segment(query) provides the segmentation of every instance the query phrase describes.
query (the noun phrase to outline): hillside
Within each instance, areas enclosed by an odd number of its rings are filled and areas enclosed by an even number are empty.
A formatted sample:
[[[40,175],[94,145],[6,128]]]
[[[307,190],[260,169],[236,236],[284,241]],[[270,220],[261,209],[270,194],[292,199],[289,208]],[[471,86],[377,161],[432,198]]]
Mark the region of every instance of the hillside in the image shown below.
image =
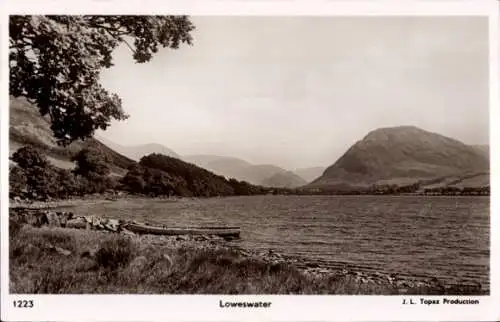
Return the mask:
[[[42,150],[54,165],[63,168],[70,168],[74,167],[74,163],[70,160],[72,155],[76,153],[85,147],[89,147],[98,148],[108,160],[114,175],[124,175],[128,167],[135,163],[134,161],[116,152],[96,139],[91,138],[84,141],[76,141],[66,147],[58,146],[52,134],[49,120],[41,116],[35,106],[31,104],[24,99],[10,97],[10,110],[9,151],[10,155],[23,145],[31,144]]]
[[[179,159],[159,154],[152,154],[143,157],[139,163],[139,168],[135,171],[136,177],[140,177],[146,182],[151,182],[150,187],[156,190],[159,188],[162,194],[185,196],[206,197],[239,195],[262,194],[267,193],[266,189],[233,179],[226,179],[225,177],[217,175],[205,169]]]
[[[177,158],[182,158],[172,150],[160,144],[154,143],[138,145],[128,146],[124,146],[111,141],[100,136],[96,136],[96,138],[109,147],[115,151],[135,161],[139,161],[143,156],[148,155],[152,153],[157,153]]]
[[[294,173],[290,171],[284,173],[280,172],[276,173],[270,177],[262,181],[262,186],[281,188],[293,188],[302,186],[307,184],[306,180]]]
[[[308,183],[301,179],[295,174],[272,164],[255,165],[243,160],[236,158],[223,156],[209,155],[187,155],[183,159],[218,174],[226,177],[248,182],[257,185],[263,185],[271,187],[283,187],[292,184],[291,188]]]
[[[241,177],[241,170],[253,165],[241,159],[231,157],[212,155],[188,155],[181,158],[188,162],[192,163],[209,170],[213,172],[227,177],[236,178]]]
[[[489,149],[489,145],[471,145],[472,148],[476,150],[476,151],[489,159],[489,155],[490,153]]]
[[[296,169],[293,171],[307,182],[311,182],[318,178],[322,175],[326,168],[327,167],[312,167],[308,168],[302,168]]]
[[[173,157],[155,153],[149,153],[138,163],[118,153],[98,140],[92,139],[74,142],[66,147],[59,146],[53,138],[49,120],[40,116],[37,109],[26,101],[22,99],[10,98],[10,154],[14,153],[18,148],[29,144],[37,147],[48,159],[53,166],[67,169],[74,168],[75,164],[71,161],[71,157],[85,147],[91,147],[99,149],[108,162],[113,176],[125,177],[122,183],[122,188],[131,192],[158,195],[197,196],[203,197],[259,194],[268,193],[267,189],[233,179],[226,179],[207,170]],[[44,182],[45,186],[40,186],[42,192],[54,188],[59,192],[63,184],[68,184],[68,186],[64,186],[64,192],[69,189],[69,181],[61,182]],[[145,145],[143,150],[146,154],[149,148],[157,149],[158,145]],[[52,169],[55,176],[58,172]],[[74,182],[78,188],[79,182]]]
[[[308,187],[316,188],[337,187],[365,187],[375,184],[387,184],[406,185],[422,181],[433,182],[429,179],[456,177],[455,181],[489,173],[489,158],[478,150],[459,141],[442,135],[426,131],[413,126],[402,126],[398,127],[376,129],[369,133],[361,140],[357,142],[331,166],[327,168],[322,176],[312,182]],[[441,180],[435,180],[434,185]]]

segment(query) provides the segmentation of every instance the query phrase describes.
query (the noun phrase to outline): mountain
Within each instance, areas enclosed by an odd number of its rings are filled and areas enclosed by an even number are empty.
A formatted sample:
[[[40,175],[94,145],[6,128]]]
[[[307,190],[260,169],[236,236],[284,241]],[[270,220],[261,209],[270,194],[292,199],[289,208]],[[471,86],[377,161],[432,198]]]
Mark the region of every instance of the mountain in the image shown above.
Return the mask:
[[[243,180],[251,182],[257,182],[261,184],[267,179],[273,176],[278,173],[284,174],[288,172],[284,169],[279,167],[271,164],[263,164],[259,165],[253,165],[242,170],[241,176]],[[279,183],[278,186],[282,186]]]
[[[207,170],[173,157],[157,153],[147,153],[152,149],[166,153],[168,149],[155,144],[144,145],[134,151],[149,154],[138,163],[113,150],[117,145],[105,140],[106,144],[93,138],[82,141],[75,141],[66,147],[58,146],[51,130],[49,119],[41,116],[36,107],[25,100],[10,97],[10,127],[9,142],[11,155],[19,148],[26,145],[32,145],[38,148],[54,166],[69,169],[74,168],[75,164],[71,161],[71,157],[85,147],[97,148],[108,161],[112,175],[127,178],[123,187],[131,192],[158,195],[199,196],[222,196],[259,194],[268,193],[268,189],[232,179],[228,180]]]
[[[67,169],[75,167],[70,157],[85,147],[91,147],[99,149],[109,161],[113,175],[124,175],[128,167],[136,162],[116,152],[98,140],[91,138],[84,141],[76,141],[65,147],[57,145],[56,140],[53,136],[49,119],[41,116],[37,108],[32,104],[22,98],[18,98],[10,97],[9,142],[9,152],[11,156],[18,148],[29,144],[35,146],[41,150],[46,154],[49,161],[56,166]]]
[[[316,179],[320,177],[323,173],[325,171],[326,167],[311,167],[309,168],[303,168],[295,169],[294,172],[306,181],[311,182]]]
[[[429,132],[413,126],[402,126],[398,127],[376,129],[369,133],[361,140],[357,142],[342,156],[332,165],[326,169],[322,176],[312,182],[308,187],[337,187],[341,188],[352,187],[366,187],[373,184],[389,184],[404,185],[437,178],[454,178],[453,181],[461,180],[460,178],[479,176],[489,172],[489,160],[487,156],[476,148],[467,145],[457,140],[435,133]]]
[[[231,157],[212,155],[189,155],[183,157],[183,160],[187,161],[214,172],[228,177],[237,178],[241,176],[241,170],[253,165],[241,159]]]
[[[471,147],[481,154],[488,158],[489,159],[490,152],[489,149],[489,145],[471,145]]]
[[[97,138],[102,142],[112,149],[121,154],[133,160],[138,161],[144,156],[152,153],[156,153],[165,155],[180,159],[181,157],[176,153],[172,150],[160,144],[154,143],[144,144],[140,145],[126,146],[120,145],[116,143],[102,137],[98,136]]]
[[[185,160],[223,176],[251,183],[257,185],[265,185],[271,187],[283,187],[291,185],[296,187],[307,183],[295,174],[291,172],[274,165],[269,164],[255,165],[243,160],[237,158],[231,157],[212,155],[189,155],[182,158]]]
[[[306,180],[294,173],[290,171],[284,172],[278,172],[266,179],[262,181],[262,186],[281,188],[293,188],[303,186],[307,184]]]

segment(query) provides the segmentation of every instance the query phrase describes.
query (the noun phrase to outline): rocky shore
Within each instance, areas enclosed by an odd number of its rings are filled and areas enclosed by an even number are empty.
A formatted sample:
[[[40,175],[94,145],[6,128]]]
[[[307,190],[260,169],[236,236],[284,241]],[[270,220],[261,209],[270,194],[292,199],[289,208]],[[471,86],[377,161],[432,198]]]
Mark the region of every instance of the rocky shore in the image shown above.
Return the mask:
[[[142,242],[155,245],[162,246],[168,245],[173,248],[188,247],[199,249],[209,249],[213,250],[226,249],[230,249],[237,252],[242,257],[256,260],[276,265],[280,264],[293,266],[306,275],[312,278],[335,278],[340,279],[347,278],[351,279],[360,284],[367,284],[387,286],[396,289],[398,294],[410,294],[416,290],[421,289],[425,289],[425,294],[431,293],[436,295],[449,294],[485,294],[488,290],[484,290],[480,284],[444,284],[436,278],[416,278],[393,273],[389,274],[376,271],[363,271],[347,265],[330,265],[323,263],[313,261],[300,257],[284,255],[271,249],[267,251],[259,251],[244,249],[230,242],[216,236],[164,236],[142,235],[137,237]]]

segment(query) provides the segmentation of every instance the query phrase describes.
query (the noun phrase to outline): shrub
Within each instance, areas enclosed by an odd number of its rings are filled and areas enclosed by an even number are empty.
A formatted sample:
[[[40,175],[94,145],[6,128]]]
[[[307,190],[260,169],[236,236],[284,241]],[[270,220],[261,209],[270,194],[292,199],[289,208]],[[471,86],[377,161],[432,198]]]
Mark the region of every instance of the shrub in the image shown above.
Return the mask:
[[[133,258],[135,254],[135,246],[129,239],[122,236],[118,236],[105,241],[100,248],[96,253],[95,257],[96,261],[100,267],[107,269],[114,270],[118,268],[123,267],[129,264]]]
[[[10,167],[9,180],[9,194],[11,198],[18,196],[22,197],[26,194],[27,190],[27,176],[25,170],[18,166]]]
[[[21,168],[25,169],[29,169],[36,166],[41,167],[46,167],[48,164],[46,157],[42,155],[42,153],[36,148],[30,145],[19,148],[12,156],[12,160],[18,164]]]
[[[75,173],[88,177],[94,175],[106,176],[110,173],[110,169],[107,163],[106,157],[99,149],[95,148],[84,148],[77,153],[72,159],[76,164]]]
[[[9,219],[9,237],[11,238],[13,238],[17,237],[18,234],[21,229],[22,225],[22,224],[15,220],[11,219]]]

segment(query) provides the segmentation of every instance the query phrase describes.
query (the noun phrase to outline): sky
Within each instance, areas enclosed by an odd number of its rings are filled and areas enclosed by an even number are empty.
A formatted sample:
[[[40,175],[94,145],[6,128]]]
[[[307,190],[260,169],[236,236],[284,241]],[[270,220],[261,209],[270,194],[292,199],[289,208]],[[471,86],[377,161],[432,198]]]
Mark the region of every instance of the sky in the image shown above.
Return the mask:
[[[138,64],[133,61],[130,49],[125,46],[119,47],[114,54],[115,66],[102,72],[101,82],[109,90],[121,96],[129,120],[115,122],[105,131],[97,134],[121,145],[160,143],[181,155],[210,154],[238,157],[254,164],[275,164],[288,169],[331,165],[353,144],[375,128],[412,125],[458,139],[467,144],[485,144],[489,143],[488,74],[488,24],[484,17],[293,17],[196,16],[190,18],[196,27],[193,46],[186,45],[176,50],[163,49],[147,64]]]

